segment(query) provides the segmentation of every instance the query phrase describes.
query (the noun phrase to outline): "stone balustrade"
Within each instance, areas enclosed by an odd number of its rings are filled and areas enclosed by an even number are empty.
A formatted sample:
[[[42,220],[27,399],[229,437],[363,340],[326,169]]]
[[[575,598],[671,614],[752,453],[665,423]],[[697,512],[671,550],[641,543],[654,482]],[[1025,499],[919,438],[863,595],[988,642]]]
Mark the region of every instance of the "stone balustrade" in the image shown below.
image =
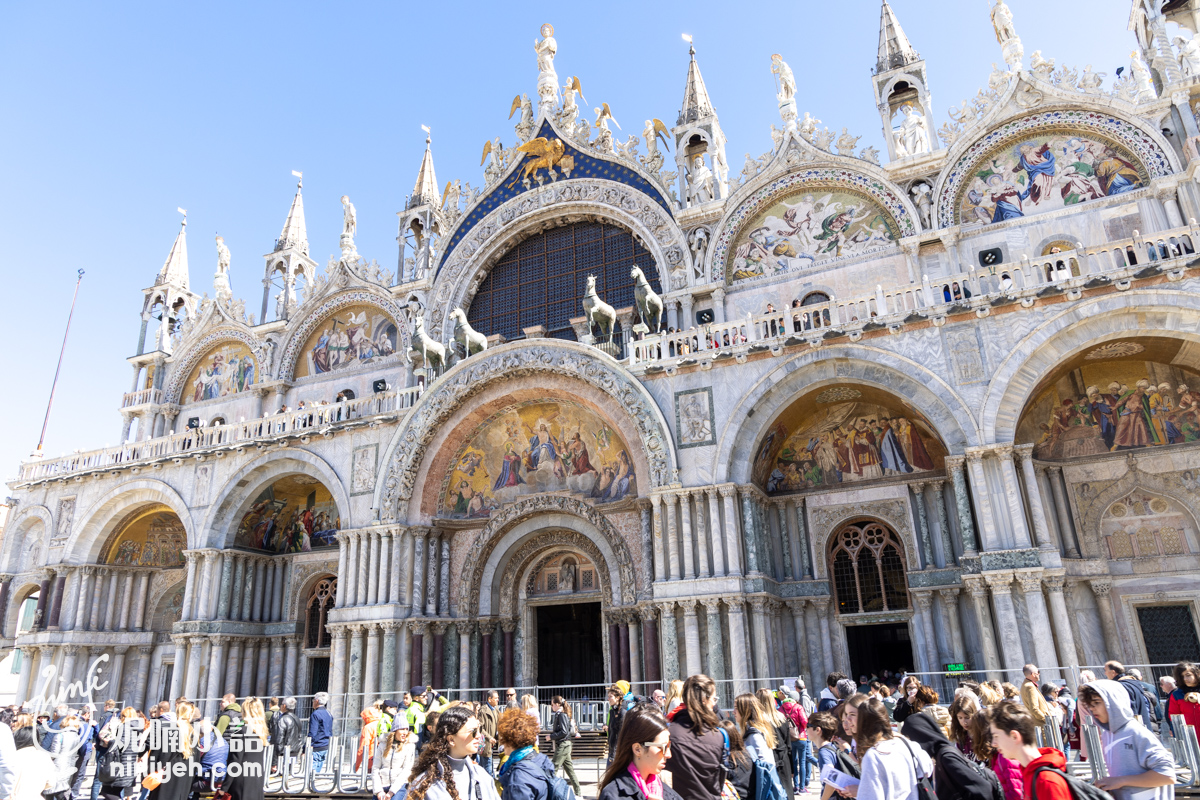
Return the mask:
[[[234,449],[258,441],[321,433],[345,424],[374,417],[404,412],[413,407],[424,388],[419,385],[403,390],[376,394],[348,401],[310,407],[235,423],[190,429],[160,437],[97,450],[79,452],[58,458],[30,461],[21,465],[17,482],[24,484],[56,479],[79,473],[120,469],[170,458],[190,457],[221,449]]]
[[[127,408],[135,406],[154,404],[161,404],[163,395],[162,390],[155,388],[149,388],[136,391],[125,393],[123,397],[122,408]]]

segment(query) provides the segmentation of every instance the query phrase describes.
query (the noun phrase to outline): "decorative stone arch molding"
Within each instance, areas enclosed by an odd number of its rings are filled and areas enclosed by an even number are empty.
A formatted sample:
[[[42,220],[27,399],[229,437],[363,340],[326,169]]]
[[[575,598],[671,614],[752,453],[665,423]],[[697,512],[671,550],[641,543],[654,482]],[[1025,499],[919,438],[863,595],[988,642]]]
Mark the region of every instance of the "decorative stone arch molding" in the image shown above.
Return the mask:
[[[518,616],[520,601],[527,600],[526,585],[530,574],[546,556],[565,551],[575,551],[584,553],[596,566],[602,609],[610,607],[613,601],[611,575],[608,564],[599,548],[584,534],[570,529],[549,529],[535,535],[519,547],[508,559],[501,576],[499,608],[494,612],[501,616],[514,617]],[[569,599],[571,595],[565,595],[563,599]],[[540,599],[549,599],[554,596],[547,596]]]
[[[563,495],[539,495],[506,506],[485,525],[463,559],[460,575],[457,608],[459,616],[470,617],[495,615],[501,610],[493,606],[493,598],[502,596],[505,587],[495,585],[497,579],[505,574],[510,562],[528,560],[544,543],[546,548],[566,545],[580,547],[579,535],[590,544],[590,553],[609,588],[605,601],[615,605],[632,605],[636,600],[634,561],[623,538],[603,513],[581,500]],[[569,537],[545,537],[547,531],[573,534]]]
[[[890,215],[894,224],[893,231],[897,239],[916,235],[919,231],[919,216],[903,190],[891,182],[881,168],[861,159],[835,155],[816,149],[811,143],[795,138],[789,132],[768,166],[733,194],[726,206],[728,210],[716,226],[707,257],[708,273],[713,281],[727,282],[729,272],[727,268],[732,259],[732,244],[747,224],[781,197],[797,192],[807,185],[817,188],[836,188],[861,195],[876,203]]]
[[[594,220],[617,224],[631,231],[654,257],[661,279],[681,273],[685,282],[691,258],[685,235],[669,212],[654,198],[626,184],[602,179],[565,179],[548,185],[536,192],[524,192],[508,200],[489,213],[471,229],[440,266],[427,319],[431,336],[442,337],[452,330],[450,314],[456,306],[467,310],[477,290],[496,262],[514,246],[525,238],[550,228],[583,220]]]
[[[1009,354],[994,372],[982,406],[982,442],[1013,442],[1020,415],[1037,385],[1055,366],[1083,349],[1096,346],[1110,340],[1135,336],[1166,336],[1200,344],[1200,298],[1194,281],[1188,285],[1168,284],[1143,290],[1120,292],[1076,303],[1034,329],[1013,346]]]
[[[1081,526],[1081,545],[1084,557],[1108,560],[1108,556],[1101,542],[1100,525],[1106,511],[1113,503],[1139,488],[1151,494],[1162,496],[1177,503],[1192,516],[1193,524],[1197,524],[1195,509],[1200,508],[1200,494],[1184,485],[1174,473],[1158,474],[1141,471],[1137,466],[1136,451],[1130,451],[1129,469],[1121,478],[1107,482],[1107,486],[1084,496],[1076,491],[1076,500]],[[1092,487],[1098,482],[1092,481]]]
[[[165,505],[173,511],[183,525],[187,535],[188,547],[197,547],[197,532],[187,503],[179,493],[165,482],[154,479],[142,479],[120,484],[101,497],[79,518],[83,520],[68,540],[61,559],[62,563],[88,564],[95,563],[100,556],[103,546],[120,523],[125,520],[129,513],[139,507],[154,504]]]
[[[301,614],[303,606],[314,586],[324,579],[329,578],[337,579],[337,559],[332,560],[304,561],[293,560],[290,585],[292,595],[285,602],[284,620],[306,621]]]
[[[145,629],[160,632],[170,631],[170,625],[158,630],[154,626],[156,621],[167,610],[165,604],[177,590],[186,589],[186,573],[181,567],[170,570],[162,570],[155,572],[151,580],[147,602],[147,613]]]
[[[846,345],[810,350],[792,357],[746,390],[736,407],[731,410],[719,437],[712,468],[715,483],[731,482],[749,484],[754,453],[767,427],[799,395],[826,385],[860,383],[875,386],[898,396],[922,413],[937,432],[950,453],[961,453],[967,447],[981,443],[978,423],[965,402],[945,380],[914,360],[872,347]]]
[[[0,630],[0,636],[15,637],[22,604],[32,593],[40,590],[40,584],[36,581],[23,581],[18,584],[15,579],[10,586],[10,591],[8,605],[4,617],[0,622],[3,626]]]
[[[950,149],[943,169],[934,188],[939,227],[950,227],[960,224],[959,215],[961,200],[980,161],[997,147],[1006,144],[1015,144],[1019,139],[1042,132],[1065,128],[1079,131],[1116,144],[1134,155],[1150,180],[1179,172],[1181,168],[1173,150],[1158,131],[1131,113],[1127,117],[1107,109],[1099,110],[1086,108],[1064,101],[1031,114],[1014,107],[1018,113],[1006,119],[997,118],[987,121],[987,127],[982,134],[960,139]],[[1014,81],[1010,96],[1021,81]],[[1047,85],[1038,83],[1039,91]]]
[[[389,315],[395,324],[398,332],[397,359],[403,357],[410,347],[410,336],[405,309],[383,291],[364,286],[337,292],[319,300],[319,304],[312,308],[300,307],[305,313],[297,316],[283,336],[284,343],[276,376],[283,380],[293,380],[297,362],[301,355],[301,349],[315,328],[330,316],[349,306],[362,305],[372,306]],[[340,268],[335,274],[335,278],[347,274]]]
[[[912,521],[912,509],[907,499],[889,498],[863,503],[834,505],[818,507],[809,511],[809,526],[814,542],[819,543],[816,578],[820,580],[830,580],[828,566],[830,545],[834,536],[847,524],[856,521],[873,521],[887,526],[895,532],[903,547],[906,571],[917,570],[920,564],[916,534]]]
[[[372,504],[386,523],[407,519],[408,507],[427,448],[440,428],[462,404],[494,382],[533,377],[540,374],[559,375],[580,381],[604,392],[625,412],[636,430],[649,468],[649,490],[671,483],[677,470],[675,449],[670,428],[658,407],[643,385],[624,369],[598,350],[575,342],[550,339],[520,341],[492,348],[463,360],[435,382],[422,396],[397,430],[387,448]]]
[[[164,396],[164,402],[172,404],[179,404],[184,388],[184,384],[190,374],[200,360],[219,344],[226,341],[233,341],[245,345],[251,352],[255,359],[258,372],[255,378],[256,383],[260,382],[269,359],[262,341],[251,334],[246,328],[226,324],[213,329],[187,347],[183,358],[175,362]]]
[[[36,542],[49,541],[50,534],[54,529],[53,518],[49,509],[42,505],[19,506],[18,511],[7,524],[3,547],[3,556],[0,561],[3,565],[3,573],[17,573],[20,564],[29,546]],[[40,538],[34,539],[33,531],[38,523],[42,524],[44,532]]]
[[[232,545],[238,522],[244,512],[263,489],[279,478],[291,474],[301,473],[317,479],[329,490],[338,509],[343,528],[352,528],[351,505],[342,478],[334,467],[321,457],[303,448],[289,448],[285,450],[266,453],[245,465],[226,481],[219,491],[216,501],[212,503],[200,529],[204,542],[191,546],[223,549]]]

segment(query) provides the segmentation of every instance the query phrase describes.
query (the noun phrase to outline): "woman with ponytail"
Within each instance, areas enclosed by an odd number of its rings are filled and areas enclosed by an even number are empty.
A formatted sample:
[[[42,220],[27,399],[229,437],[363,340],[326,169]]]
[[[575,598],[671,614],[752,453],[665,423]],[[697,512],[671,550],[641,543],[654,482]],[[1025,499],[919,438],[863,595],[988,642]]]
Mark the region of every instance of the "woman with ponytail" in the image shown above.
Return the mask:
[[[708,675],[699,674],[688,677],[679,694],[681,701],[668,715],[673,756],[665,768],[672,775],[672,787],[684,797],[696,800],[716,800],[720,797],[726,774],[724,764],[725,739],[721,732],[719,719],[715,711],[718,695],[714,681]]]
[[[500,800],[493,779],[472,757],[478,752],[480,722],[466,706],[454,706],[443,711],[429,740],[421,751],[413,768],[407,796],[409,800]]]

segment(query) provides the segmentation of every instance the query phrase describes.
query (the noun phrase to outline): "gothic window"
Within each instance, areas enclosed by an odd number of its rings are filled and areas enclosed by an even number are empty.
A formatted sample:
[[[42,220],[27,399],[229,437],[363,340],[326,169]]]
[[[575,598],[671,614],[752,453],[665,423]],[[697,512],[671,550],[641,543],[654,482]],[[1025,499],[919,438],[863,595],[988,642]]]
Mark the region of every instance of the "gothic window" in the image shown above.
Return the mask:
[[[816,291],[810,292],[802,299],[801,304],[803,306],[821,304],[830,302],[830,298],[829,295],[823,292]]]
[[[331,577],[319,581],[310,592],[306,607],[305,647],[310,650],[330,647],[330,637],[327,627],[327,619],[328,611],[333,608],[337,589],[337,577]]]
[[[1158,606],[1141,606],[1136,609],[1149,664],[1168,664],[1182,660],[1195,661],[1200,660],[1200,643],[1190,607],[1186,605],[1162,605]],[[1170,674],[1169,669],[1154,669],[1154,679],[1163,674]]]
[[[471,304],[467,317],[472,327],[486,335],[502,334],[508,339],[521,338],[523,329],[535,326],[545,326],[547,337],[576,339],[569,319],[583,316],[582,302],[588,275],[595,275],[597,296],[616,309],[635,306],[630,268],[635,264],[641,268],[656,292],[661,292],[656,264],[647,250],[624,228],[600,222],[579,222],[551,229],[524,240],[503,256],[483,281]]]
[[[901,554],[902,548],[896,534],[887,527],[875,522],[864,521],[847,525],[833,537],[830,554],[835,594],[839,612],[845,614],[891,611],[908,608],[905,568]]]

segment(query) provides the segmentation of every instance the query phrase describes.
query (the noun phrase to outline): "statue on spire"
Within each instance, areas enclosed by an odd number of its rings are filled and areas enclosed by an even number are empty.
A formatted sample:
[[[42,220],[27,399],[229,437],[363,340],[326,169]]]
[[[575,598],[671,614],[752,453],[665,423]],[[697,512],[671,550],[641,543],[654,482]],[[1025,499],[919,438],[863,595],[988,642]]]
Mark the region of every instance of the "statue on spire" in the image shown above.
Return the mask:
[[[218,257],[218,264],[214,279],[214,289],[218,300],[229,300],[232,296],[231,287],[228,276],[228,272],[231,260],[231,254],[222,236],[217,235],[215,239]]]
[[[797,111],[795,99],[796,89],[796,84],[793,72],[780,54],[773,54],[771,70],[777,78],[777,100],[781,117],[787,129],[794,129],[796,125]]]
[[[553,37],[554,29],[550,23],[544,23],[539,30],[543,38],[539,41],[535,40],[535,50],[539,73],[537,85],[537,91],[539,98],[539,105],[545,117],[549,117],[559,102],[558,87],[558,79],[553,63],[557,48],[557,43]]]
[[[1019,70],[1023,61],[1024,52],[1020,37],[1016,34],[1012,13],[1004,0],[995,0],[991,13],[991,18],[997,39],[1002,49],[1002,55],[1007,65],[1014,71]]]
[[[344,218],[343,237],[353,237],[356,232],[356,212],[355,208],[347,196],[341,196],[341,202],[343,206]]]

